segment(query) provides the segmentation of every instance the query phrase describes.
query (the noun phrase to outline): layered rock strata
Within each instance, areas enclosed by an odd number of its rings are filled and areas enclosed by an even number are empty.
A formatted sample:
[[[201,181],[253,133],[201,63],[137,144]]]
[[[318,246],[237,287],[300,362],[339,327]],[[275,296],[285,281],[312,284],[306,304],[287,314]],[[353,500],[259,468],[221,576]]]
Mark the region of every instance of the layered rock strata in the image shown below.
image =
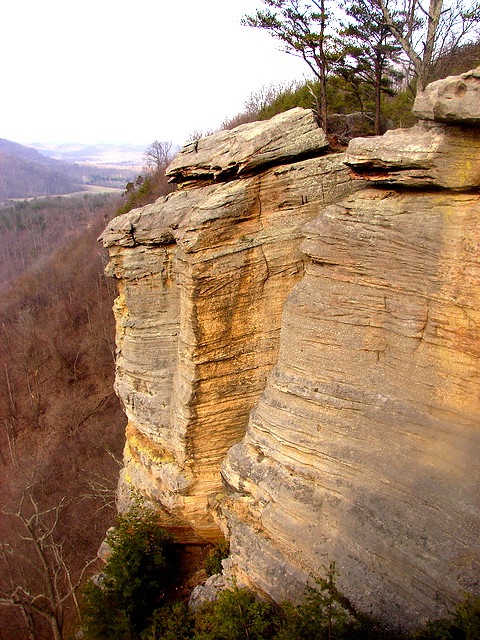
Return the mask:
[[[285,303],[278,360],[269,376],[265,391],[251,414],[245,438],[230,450],[222,469],[226,491],[218,506],[218,517],[231,541],[229,574],[278,600],[302,598],[305,584],[312,584],[332,560],[340,572],[339,585],[356,606],[385,618],[404,627],[441,614],[466,591],[480,593],[480,473],[478,464],[480,434],[480,132],[470,125],[480,111],[480,101],[469,105],[469,126],[463,125],[466,108],[461,101],[447,111],[449,124],[424,121],[412,129],[389,133],[385,137],[352,141],[346,159],[354,171],[372,180],[374,185],[326,208],[305,227],[306,272]],[[480,73],[468,73],[469,89],[464,95],[477,91]],[[446,112],[432,96],[428,113]],[[436,86],[439,102],[446,97]]]
[[[211,540],[221,535],[207,508],[209,498],[221,489],[220,465],[228,449],[244,435],[249,414],[264,388],[266,377],[277,358],[281,312],[287,294],[303,274],[303,256],[299,250],[302,225],[313,218],[321,207],[356,189],[340,154],[323,156],[328,142],[309,111],[294,109],[267,122],[246,125],[189,143],[170,166],[169,175],[179,186],[178,190],[152,204],[114,219],[101,237],[111,256],[107,271],[118,280],[119,294],[114,306],[117,323],[117,361],[116,390],[123,403],[128,419],[123,487],[131,487],[161,506],[167,525],[183,543]]]

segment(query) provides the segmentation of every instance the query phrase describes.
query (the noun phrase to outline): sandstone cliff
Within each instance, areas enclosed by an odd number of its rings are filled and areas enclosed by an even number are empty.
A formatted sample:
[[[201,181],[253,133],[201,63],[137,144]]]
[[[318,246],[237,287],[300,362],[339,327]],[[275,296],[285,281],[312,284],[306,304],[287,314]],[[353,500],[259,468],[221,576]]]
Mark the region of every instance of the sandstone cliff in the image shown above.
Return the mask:
[[[218,515],[232,544],[228,572],[277,600],[300,597],[304,587],[334,559],[340,572],[340,586],[356,605],[404,626],[441,613],[465,590],[480,593],[480,479],[478,456],[480,449],[480,135],[480,74],[480,69],[433,85],[417,102],[416,111],[422,120],[412,129],[389,132],[384,137],[352,140],[345,159],[355,172],[372,182],[372,186],[322,210],[304,229],[305,276],[290,294],[284,309],[278,359],[259,402],[251,414],[245,438],[229,451],[222,471],[227,492],[219,502]]]
[[[116,387],[128,418],[123,487],[138,489],[161,507],[167,525],[185,543],[217,538],[221,526],[232,546],[224,572],[276,599],[297,599],[333,559],[340,572],[340,587],[356,605],[404,626],[441,613],[466,590],[479,593],[480,523],[478,452],[480,441],[480,136],[480,69],[431,85],[416,103],[417,126],[378,137],[353,140],[346,155],[325,155],[326,141],[309,112],[296,109],[263,123],[248,124],[188,144],[169,169],[179,188],[174,194],[114,220],[102,236],[111,256],[108,271],[118,279],[119,295],[115,305],[118,350]]]
[[[135,210],[114,220],[101,236],[110,253],[109,273],[118,279],[119,295],[115,304],[118,345],[116,387],[128,417],[123,489],[132,487],[162,506],[166,523],[184,543],[218,538],[221,532],[207,509],[208,499],[223,488],[219,469],[228,449],[244,435],[249,415],[264,388],[267,375],[277,359],[281,312],[288,293],[303,274],[303,256],[299,250],[303,224],[317,215],[319,209],[356,188],[340,154],[326,156],[327,140],[310,112],[296,108],[267,122],[244,125],[188,144],[169,168],[170,178],[179,184],[177,191],[140,210]]]

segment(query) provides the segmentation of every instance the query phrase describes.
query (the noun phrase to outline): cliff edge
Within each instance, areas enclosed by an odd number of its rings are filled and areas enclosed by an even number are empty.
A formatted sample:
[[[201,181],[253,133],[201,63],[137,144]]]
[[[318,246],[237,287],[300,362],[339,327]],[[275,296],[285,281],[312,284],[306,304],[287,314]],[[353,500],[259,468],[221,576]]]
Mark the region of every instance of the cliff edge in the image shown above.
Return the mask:
[[[356,188],[341,154],[325,155],[329,143],[310,110],[294,109],[265,122],[247,124],[187,144],[168,169],[169,177],[178,184],[178,190],[152,204],[114,219],[101,237],[111,256],[107,272],[117,279],[119,295],[115,303],[117,347],[116,389],[128,418],[122,490],[126,496],[132,487],[161,507],[165,523],[183,543],[218,539],[222,535],[207,506],[210,498],[222,490],[220,467],[229,448],[244,436],[249,415],[265,386],[266,377],[277,359],[281,313],[286,297],[303,274],[303,256],[298,248],[302,239],[301,227],[323,207]]]

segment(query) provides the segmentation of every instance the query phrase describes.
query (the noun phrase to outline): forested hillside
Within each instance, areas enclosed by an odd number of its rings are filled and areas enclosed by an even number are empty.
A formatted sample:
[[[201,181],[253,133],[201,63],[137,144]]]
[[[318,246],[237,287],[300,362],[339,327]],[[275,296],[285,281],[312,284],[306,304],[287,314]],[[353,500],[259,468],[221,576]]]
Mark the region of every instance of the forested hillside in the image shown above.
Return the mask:
[[[0,202],[13,198],[24,198],[65,194],[86,190],[88,186],[98,186],[120,188],[132,177],[133,173],[131,168],[100,167],[92,165],[80,165],[76,163],[57,160],[43,155],[34,149],[0,138]]]
[[[114,497],[124,441],[125,417],[113,389],[115,346],[112,308],[116,284],[104,275],[105,254],[97,239],[107,223],[127,201],[133,205],[138,197],[154,200],[166,187],[164,178],[154,171],[124,198],[109,194],[49,198],[12,203],[0,209],[0,375],[3,392],[0,396],[0,499],[2,506],[0,517],[0,605],[0,634],[0,639],[51,637],[50,613],[56,606],[64,634],[75,621],[75,601],[70,595],[88,562],[95,558],[98,547],[113,520],[115,509]],[[47,585],[57,583],[53,592]],[[47,562],[38,553],[39,546]],[[43,613],[34,608],[39,603]]]
[[[70,193],[82,189],[80,178],[73,168],[68,168],[58,161],[47,158],[34,150],[6,140],[0,140],[0,201],[10,198],[30,197],[34,196]]]
[[[3,297],[0,312],[0,367],[3,392],[0,397],[1,428],[0,433],[0,501],[7,512],[32,515],[34,511],[54,510],[39,520],[39,527],[52,526],[58,506],[58,521],[45,545],[51,572],[59,571],[61,597],[68,591],[68,579],[76,580],[82,567],[93,556],[112,518],[114,491],[123,442],[124,418],[113,389],[114,355],[114,330],[111,309],[114,293],[112,284],[103,274],[103,254],[96,240],[107,219],[116,209],[111,201],[93,211],[85,211],[75,223],[74,214],[78,213],[78,204],[73,204],[66,217],[72,227],[64,231],[63,241],[53,236],[49,238],[51,255],[46,255],[29,270],[25,271]],[[46,590],[46,574],[33,542],[22,539],[27,533],[20,517],[3,513],[0,517],[0,597],[11,596],[13,584],[17,589],[17,599],[29,601]],[[44,637],[43,616],[35,616],[35,621],[25,618],[25,606],[0,607],[0,638]],[[45,226],[57,224],[59,213],[54,202],[51,219],[46,207],[42,213]],[[34,209],[24,220],[27,237],[35,237]],[[20,255],[27,245],[22,240],[16,248],[11,237],[12,251]],[[26,626],[32,627],[32,636],[24,635]],[[60,553],[55,565],[54,555]],[[52,251],[54,240],[58,246]]]
[[[50,255],[59,245],[78,234],[80,230],[86,228],[95,223],[99,215],[108,216],[103,212],[112,210],[119,198],[106,194],[80,194],[69,198],[59,197],[11,202],[0,206],[0,291],[5,291],[15,278]]]

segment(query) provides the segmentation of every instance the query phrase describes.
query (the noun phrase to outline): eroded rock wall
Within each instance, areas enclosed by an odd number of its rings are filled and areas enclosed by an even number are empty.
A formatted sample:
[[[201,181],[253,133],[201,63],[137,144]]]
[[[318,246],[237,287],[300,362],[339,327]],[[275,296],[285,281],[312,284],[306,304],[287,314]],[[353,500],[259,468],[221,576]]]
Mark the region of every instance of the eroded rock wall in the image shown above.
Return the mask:
[[[223,466],[226,493],[218,504],[218,516],[232,544],[227,573],[277,599],[301,599],[305,585],[324,573],[327,563],[336,561],[340,586],[355,605],[405,627],[442,613],[466,591],[480,593],[480,473],[478,463],[480,431],[480,140],[473,124],[480,114],[480,101],[469,101],[468,109],[460,101],[458,120],[449,102],[448,122],[421,122],[415,127],[378,138],[353,140],[346,156],[353,170],[371,181],[374,185],[324,209],[305,229],[306,274],[287,299],[282,322],[279,357],[259,402],[251,414],[245,438],[230,450]],[[469,97],[480,88],[479,70],[458,78],[450,78],[421,100],[418,110],[426,116],[447,110],[434,102],[448,92]]]
[[[214,539],[221,534],[207,507],[209,499],[223,488],[219,469],[228,449],[244,435],[249,414],[264,388],[267,375],[277,359],[282,307],[293,285],[302,277],[304,258],[299,249],[303,224],[315,216],[320,208],[357,188],[340,154],[324,156],[328,142],[309,111],[294,109],[267,122],[246,125],[187,144],[169,168],[171,178],[179,184],[178,190],[154,204],[116,218],[101,236],[111,255],[107,271],[118,280],[119,296],[114,306],[117,320],[117,364],[116,389],[128,417],[123,488],[137,490],[161,506],[167,525],[183,543]]]

